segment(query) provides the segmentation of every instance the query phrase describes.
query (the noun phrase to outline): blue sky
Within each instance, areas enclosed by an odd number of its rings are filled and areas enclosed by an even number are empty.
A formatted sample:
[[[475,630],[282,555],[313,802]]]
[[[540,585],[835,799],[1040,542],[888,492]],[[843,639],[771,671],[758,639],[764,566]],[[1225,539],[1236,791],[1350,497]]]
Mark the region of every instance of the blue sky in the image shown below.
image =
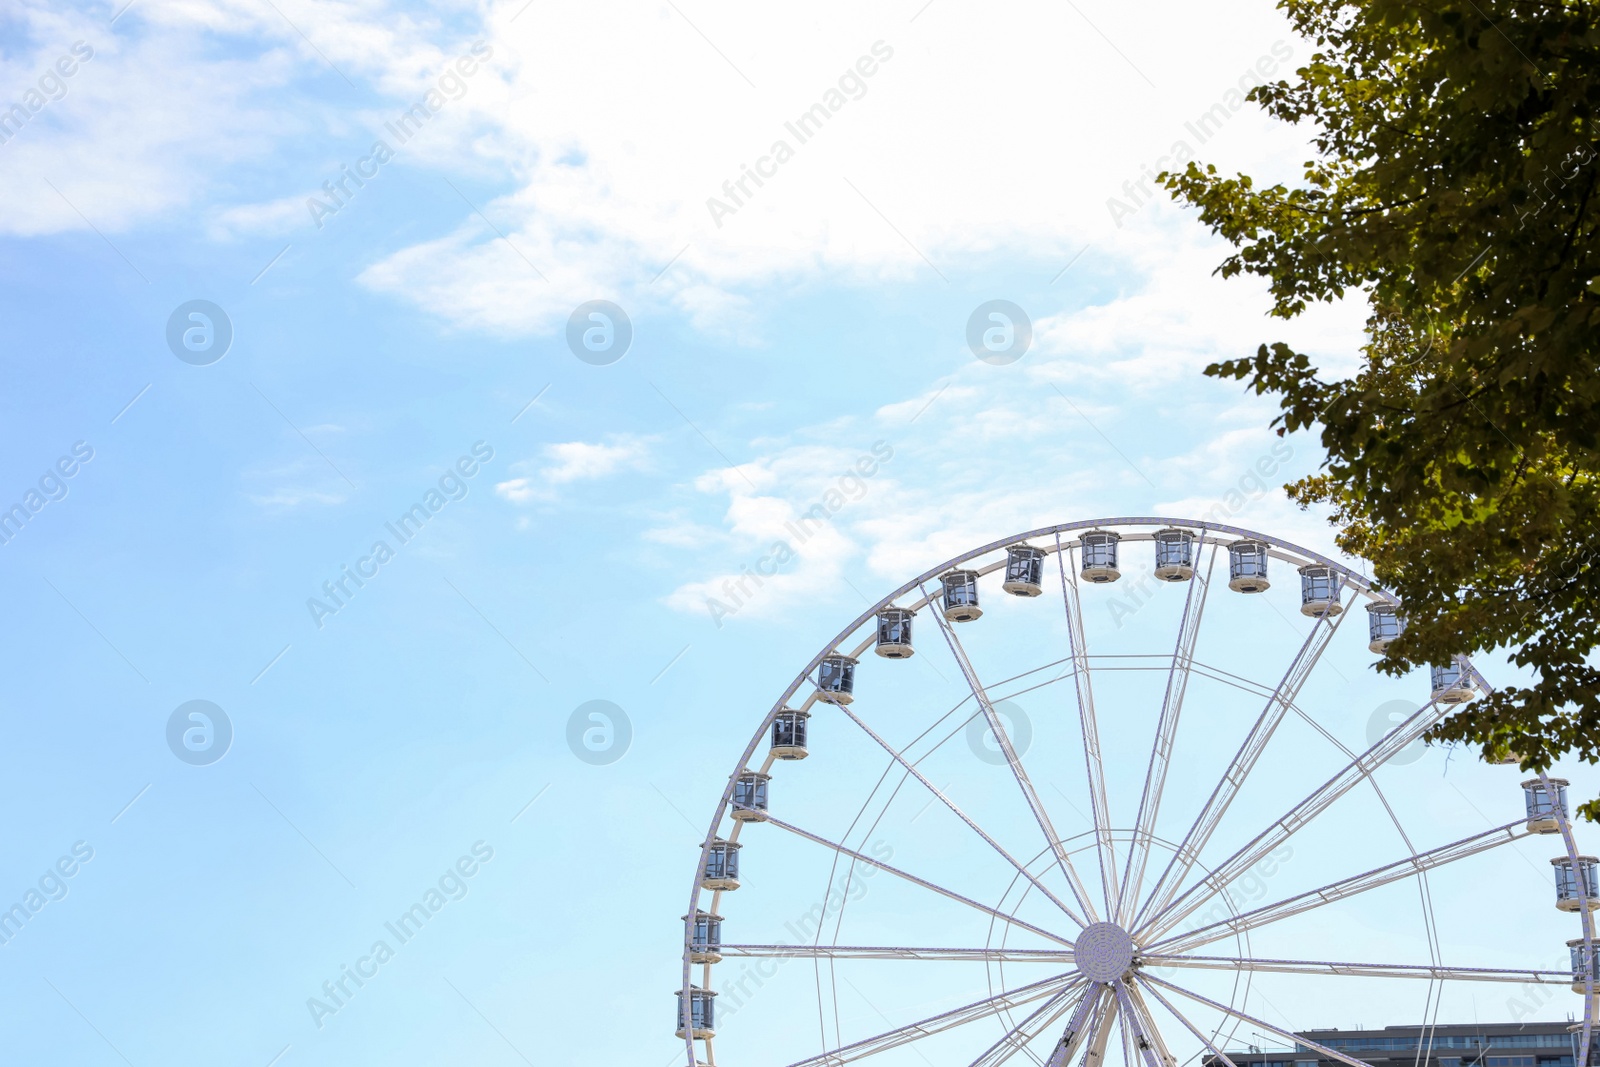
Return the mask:
[[[13,622],[5,644],[8,844],[0,853],[0,898],[19,899],[80,842],[93,853],[0,953],[0,1041],[16,1063],[458,1064],[676,1062],[668,1019],[695,850],[738,753],[784,685],[865,604],[945,557],[1012,532],[1099,515],[1235,513],[1233,521],[1331,551],[1327,525],[1287,503],[1277,485],[1317,467],[1316,441],[1269,434],[1270,405],[1199,375],[1205,363],[1286,338],[1340,367],[1357,358],[1361,307],[1319,308],[1292,325],[1267,321],[1260,286],[1211,276],[1223,249],[1138,184],[1176,151],[1292,181],[1308,137],[1232,105],[1243,76],[1309,54],[1266,5],[1016,5],[1003,12],[954,0],[754,12],[742,5],[135,0],[132,5],[21,3],[1,15],[0,99],[30,112],[0,148],[6,352],[0,506],[50,497],[0,549],[0,582]],[[1453,882],[1461,962],[1517,962],[1507,944],[1538,944],[1533,963],[1559,967],[1569,927],[1550,907],[1545,841],[1535,841],[1510,875]],[[1516,816],[1516,773],[1435,752],[1391,772],[1431,845]],[[1361,641],[1346,642],[1339,680],[1312,702],[1328,731],[1361,748],[1373,710],[1422,684],[1373,677]],[[441,877],[461,892],[331,1017],[306,1007]],[[1014,364],[979,362],[964,340],[974,308],[1000,298],[1025,309],[1033,341]],[[568,349],[568,316],[594,299],[624,308],[633,339],[619,362],[593,366]],[[195,699],[221,707],[234,735],[221,761],[183,763],[166,741],[173,709]],[[1410,1003],[1283,994],[1282,1025],[1413,1022]],[[569,716],[593,699],[615,702],[632,724],[626,755],[595,766],[568,749]],[[173,312],[196,299],[221,307],[233,339],[215,362],[185,362],[166,343]],[[836,492],[833,520],[758,588],[728,592],[797,516]],[[825,869],[785,853],[764,917],[803,914]],[[811,760],[807,802],[837,824],[856,770]],[[1514,989],[1445,1003],[1461,1020],[1506,1016]],[[1102,600],[1094,624],[1170,646],[1171,636],[1141,610],[1124,629]],[[433,489],[445,500],[404,544],[388,528]],[[938,930],[945,919],[872,884],[883,906]],[[1358,922],[1374,944],[1416,948],[1377,911]],[[1376,815],[1357,804],[1322,844],[1334,851]],[[936,976],[905,985],[906,1009],[947,996]],[[1288,773],[1241,815],[1241,827],[1298,786]],[[821,102],[832,117],[803,143],[787,126]],[[1503,938],[1473,927],[1491,899],[1508,903]],[[911,808],[893,846],[910,857],[919,847]],[[1394,858],[1393,831],[1373,837],[1369,867]],[[404,143],[388,128],[409,113],[430,116]],[[1577,1001],[1564,991],[1536,1014],[1561,1018]],[[1018,644],[1020,654],[1046,638],[1017,619]],[[346,567],[369,575],[328,603]]]

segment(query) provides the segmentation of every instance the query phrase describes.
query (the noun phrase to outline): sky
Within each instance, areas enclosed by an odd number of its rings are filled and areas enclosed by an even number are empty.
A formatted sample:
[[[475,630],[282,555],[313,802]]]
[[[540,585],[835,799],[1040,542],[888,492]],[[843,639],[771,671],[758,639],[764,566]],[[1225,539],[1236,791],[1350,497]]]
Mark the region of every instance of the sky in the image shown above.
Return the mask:
[[[1312,54],[1269,4],[818,3],[783,10],[705,0],[636,4],[355,0],[15,0],[0,13],[0,303],[7,324],[0,426],[0,589],[10,609],[0,703],[8,744],[0,898],[29,912],[0,948],[0,1044],[18,1064],[683,1063],[670,1023],[697,850],[744,748],[791,681],[861,610],[941,560],[1025,530],[1112,515],[1214,515],[1332,555],[1332,530],[1280,490],[1319,465],[1316,437],[1271,433],[1272,402],[1201,374],[1207,364],[1283,339],[1337,371],[1360,358],[1360,298],[1275,322],[1261,284],[1213,274],[1227,250],[1153,187],[1155,172],[1193,160],[1293,183],[1312,132],[1269,122],[1241,94]],[[1242,895],[1253,904],[1372,866],[1516,819],[1518,775],[1432,749],[1380,772],[1406,834],[1366,790]],[[789,1063],[817,1053],[831,1026],[859,1036],[982,996],[970,963],[865,965],[817,1033],[814,972],[794,962],[726,1020],[727,1062]],[[1442,957],[1450,964],[1561,967],[1577,924],[1551,907],[1550,839],[1533,839],[1433,881]],[[1239,844],[1305,793],[1427,682],[1374,674],[1355,617],[1260,785],[1229,814]],[[835,841],[867,803],[883,754],[819,715],[820,751],[775,781],[774,811]],[[1417,1022],[1425,983],[1328,991],[1277,975],[1249,1009],[1289,1028]],[[733,931],[776,930],[826,897],[832,854],[774,842],[745,850],[752,877]],[[1213,660],[1270,687],[1305,632],[1286,580],[1270,616],[1218,591]],[[961,700],[960,678],[927,612],[906,682],[861,681],[901,741]],[[1382,951],[1428,959],[1414,882],[1275,951]],[[1200,685],[1174,779],[1173,813],[1194,810],[1250,719],[1233,693]],[[1171,654],[1177,593],[1129,582],[1085,600],[1092,643]],[[1008,600],[971,627],[984,670],[1028,670],[1059,657],[1065,625]],[[881,811],[874,844],[958,877],[982,858],[908,793]],[[851,934],[927,945],[971,922],[877,874]],[[1161,690],[1109,681],[1114,811],[1136,804]],[[959,738],[931,761],[1020,848],[1039,848],[1009,783]],[[1016,698],[1075,836],[1084,777],[1054,691]],[[1445,994],[1440,1021],[1567,1017],[1578,997],[1510,986]],[[432,894],[427,924],[402,939],[388,926]],[[790,525],[821,503],[829,519],[801,540]]]

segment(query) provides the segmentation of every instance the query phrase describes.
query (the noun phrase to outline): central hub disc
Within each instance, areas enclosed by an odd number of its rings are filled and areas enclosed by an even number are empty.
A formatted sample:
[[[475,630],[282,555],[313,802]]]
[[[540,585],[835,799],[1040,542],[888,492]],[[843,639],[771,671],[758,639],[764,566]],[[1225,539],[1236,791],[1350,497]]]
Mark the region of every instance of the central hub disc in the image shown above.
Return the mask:
[[[1130,935],[1119,925],[1109,922],[1101,922],[1087,926],[1077,938],[1074,948],[1076,966],[1082,974],[1093,981],[1110,982],[1118,980],[1130,970],[1134,954],[1134,944]]]

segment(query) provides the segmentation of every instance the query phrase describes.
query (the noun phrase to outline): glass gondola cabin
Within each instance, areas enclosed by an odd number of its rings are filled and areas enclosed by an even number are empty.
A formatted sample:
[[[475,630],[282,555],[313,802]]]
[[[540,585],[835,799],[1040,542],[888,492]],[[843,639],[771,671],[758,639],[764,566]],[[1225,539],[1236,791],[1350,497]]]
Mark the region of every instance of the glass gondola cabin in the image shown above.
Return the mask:
[[[1467,702],[1473,698],[1473,690],[1459,662],[1454,662],[1448,665],[1432,667],[1430,673],[1432,699],[1441,704],[1451,705]]]
[[[826,702],[845,706],[852,702],[857,659],[849,656],[836,654],[824,658],[818,668],[818,698]]]
[[[978,594],[977,571],[959,569],[948,572],[941,577],[943,610],[944,617],[951,622],[961,622],[974,621],[982,615]]]
[[[1042,569],[1045,552],[1030,545],[1012,545],[1007,550],[1007,559],[1002,590],[1009,594],[1026,597],[1036,597],[1042,593]]]
[[[689,932],[688,954],[692,964],[717,964],[723,959],[720,951],[722,918],[716,914],[697,909],[691,927],[687,915],[684,920]]]
[[[1567,942],[1571,959],[1572,977],[1571,991],[1582,993],[1586,992],[1585,986],[1586,980],[1595,992],[1600,993],[1600,944],[1596,945],[1594,951],[1586,950],[1584,940],[1579,938]]]
[[[689,1021],[689,1031],[695,1039],[708,1039],[715,1036],[714,1021],[714,1000],[716,992],[695,987],[690,987],[688,1013]],[[685,1027],[685,1018],[684,991],[677,991],[678,1005],[676,1032],[680,1039],[688,1036]]]
[[[778,712],[773,721],[771,744],[771,754],[778,760],[804,760],[808,754],[807,742],[809,711],[784,708]]]
[[[875,649],[877,655],[890,659],[904,659],[913,656],[912,633],[912,622],[915,613],[908,609],[896,607],[884,608],[878,613]]]
[[[1189,581],[1193,575],[1193,555],[1195,540],[1194,534],[1187,530],[1177,529],[1163,529],[1154,534],[1155,560],[1155,575],[1157,579],[1169,582]]]
[[[1343,610],[1340,600],[1341,581],[1339,575],[1329,566],[1318,564],[1310,564],[1298,568],[1301,578],[1302,614],[1316,618],[1337,616]]]
[[[735,779],[730,814],[733,819],[743,822],[762,822],[767,820],[768,812],[770,775],[753,771],[745,771]]]
[[[1110,531],[1093,531],[1084,534],[1081,539],[1082,565],[1079,572],[1084,580],[1097,584],[1104,584],[1116,581],[1120,576],[1118,553],[1120,535]]]
[[[701,888],[712,891],[732,891],[739,889],[739,852],[741,844],[716,837],[708,851],[701,881]]]
[[[1535,778],[1521,784],[1525,793],[1527,828],[1532,833],[1546,834],[1559,832],[1561,820],[1567,816],[1567,790],[1570,783],[1564,779],[1549,778],[1548,790],[1544,779]]]
[[[1570,858],[1566,857],[1550,860],[1555,874],[1557,906],[1560,910],[1574,912],[1582,910],[1584,898],[1590,911],[1600,908],[1600,881],[1597,877],[1597,869],[1600,865],[1600,861],[1591,856],[1579,856],[1576,870]],[[1582,892],[1578,881],[1578,869],[1581,869],[1583,879]]]
[[[1366,604],[1369,622],[1369,651],[1379,654],[1383,654],[1391,642],[1400,635],[1403,625],[1395,604],[1377,601]]]
[[[1234,591],[1244,593],[1258,593],[1266,591],[1270,586],[1268,579],[1268,547],[1263,541],[1241,540],[1229,545],[1229,587]]]

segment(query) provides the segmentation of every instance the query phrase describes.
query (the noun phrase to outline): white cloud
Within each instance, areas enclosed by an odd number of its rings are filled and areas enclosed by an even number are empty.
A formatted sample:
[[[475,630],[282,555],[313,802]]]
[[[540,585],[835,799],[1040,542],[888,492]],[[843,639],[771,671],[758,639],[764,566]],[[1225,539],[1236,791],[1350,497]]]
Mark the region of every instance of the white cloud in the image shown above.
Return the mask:
[[[66,92],[30,118],[17,136],[1,146],[0,192],[11,206],[0,229],[22,236],[96,227],[112,233],[196,207],[213,218],[214,239],[290,221],[284,199],[303,201],[326,177],[337,177],[341,139],[364,152],[384,120],[428,89],[468,44],[440,15],[419,20],[399,12],[390,0],[352,0],[348,2],[201,0],[132,4],[113,26],[108,7],[74,11],[43,0],[20,0],[8,11],[22,42],[0,66],[0,99],[9,107],[79,41],[94,54],[65,81]],[[459,142],[471,138],[469,117],[503,104],[503,89],[493,72],[471,81],[471,90],[405,151],[418,162],[460,157]],[[278,194],[256,203],[218,209],[210,201],[263,181]],[[335,98],[322,91],[327,79],[349,77],[355,88]],[[394,103],[352,107],[352,101],[375,91]],[[462,3],[453,16],[471,29],[476,10]],[[307,168],[303,173],[284,173],[286,163]]]
[[[542,491],[534,480],[526,477],[519,477],[496,483],[495,488],[496,494],[516,504],[525,504],[544,499],[550,498],[546,491]]]
[[[770,617],[807,600],[807,591],[838,586],[844,563],[862,549],[849,530],[865,499],[883,489],[887,480],[880,455],[833,446],[805,445],[787,448],[749,464],[710,471],[695,481],[695,488],[704,494],[727,497],[723,530],[699,541],[698,548],[715,545],[722,560],[719,571],[706,579],[685,582],[666,596],[666,604],[684,612],[710,612],[714,620],[735,613],[747,618]],[[646,537],[661,544],[696,547],[685,539],[686,526],[680,522],[648,532]]]
[[[1119,511],[1129,498],[1215,501],[1250,459],[1261,403],[1217,407],[1218,385],[1198,385],[1198,368],[1281,336],[1332,360],[1353,358],[1360,308],[1324,308],[1291,325],[1269,321],[1260,284],[1211,275],[1223,252],[1192,218],[1153,195],[1118,226],[1107,208],[1185,138],[1201,159],[1292,178],[1306,138],[1243,105],[1203,146],[1188,127],[1289,33],[1280,15],[1264,8],[1222,19],[1194,5],[1028,4],[975,12],[941,0],[911,16],[903,6],[824,0],[802,20],[730,0],[696,0],[692,26],[673,4],[526,5],[522,0],[458,0],[417,15],[384,0],[278,0],[282,15],[254,0],[176,0],[135,5],[113,33],[88,16],[22,0],[30,44],[0,67],[8,85],[24,87],[72,40],[92,36],[96,53],[60,99],[1,150],[11,232],[41,233],[87,225],[45,179],[106,231],[193,207],[219,240],[293,226],[309,195],[481,33],[495,51],[465,92],[404,149],[404,162],[499,183],[504,194],[459,207],[450,222],[365,266],[361,283],[432,312],[452,326],[511,335],[554,330],[581,300],[615,298],[635,315],[686,315],[699,331],[760,344],[771,288],[973,279],[1004,263],[1039,261],[1049,275],[1072,260],[1057,306],[1035,308],[1035,348],[1013,369],[963,361],[946,379],[875,411],[755,444],[761,458],[694,481],[695,504],[648,535],[659,545],[721,554],[672,597],[685,604],[762,552],[877,438],[911,459],[887,466],[805,549],[812,578],[859,560],[877,575],[904,575],[983,539],[1076,514]],[[517,505],[549,501],[559,488],[646,467],[650,452],[641,438],[554,444],[495,487]],[[382,100],[327,105],[328,63]],[[265,188],[231,180],[310,140],[315,153],[265,173]],[[1004,482],[973,472],[973,448],[1020,457]],[[794,153],[758,185],[744,175],[783,139]],[[789,125],[821,100],[830,117],[802,143]],[[736,212],[717,221],[706,205],[743,179]],[[806,584],[784,572],[771,604]],[[1205,434],[1221,435],[1214,458],[1196,458]]]
[[[31,43],[0,68],[7,84],[25,88],[72,40],[89,39],[97,52],[60,99],[8,146],[0,190],[15,207],[4,224],[18,234],[87,228],[84,216],[109,233],[197,206],[216,240],[313,224],[294,208],[368,149],[372,138],[481,35],[493,55],[391,166],[425,166],[507,189],[468,207],[428,237],[380,255],[359,274],[364,285],[418,305],[454,325],[510,335],[553,330],[583,299],[614,298],[635,314],[684,313],[700,331],[760,344],[759,288],[821,281],[842,284],[969,276],[997,258],[1064,264],[1089,244],[1081,271],[1124,266],[1198,280],[1216,264],[1191,220],[1164,206],[1144,206],[1119,228],[1107,208],[1185,138],[1198,155],[1222,165],[1291,173],[1306,136],[1241,105],[1203,145],[1189,127],[1290,34],[1280,14],[1264,9],[1225,18],[1169,0],[1135,14],[1109,2],[1065,7],[1041,2],[985,11],[980,19],[942,0],[909,17],[902,6],[827,0],[798,23],[775,10],[720,0],[697,2],[692,24],[671,4],[526,5],[523,0],[457,0],[420,11],[378,0],[194,0],[134,5],[110,32],[102,19],[25,0],[18,6]],[[1158,288],[1142,307],[1164,346],[1124,369],[1146,377],[1205,357],[1204,343],[1252,294],[1239,292],[1176,315]],[[1072,334],[1041,320],[1041,346],[1106,342],[1107,321],[1079,320]],[[330,101],[327,82],[345,77],[383,100]],[[827,119],[802,140],[794,124],[820,102]],[[781,139],[794,155],[775,169],[763,162]],[[718,220],[707,207],[711,197],[738,209]],[[746,174],[758,164],[769,171],[758,187]],[[1168,260],[1177,232],[1185,255]]]
[[[638,439],[622,439],[613,444],[574,442],[555,444],[547,447],[545,453],[553,462],[542,471],[542,478],[554,484],[561,484],[604,477],[625,469],[639,469],[644,463],[648,456],[646,443]]]
[[[554,487],[583,481],[598,480],[624,471],[648,469],[650,457],[650,439],[631,437],[618,437],[609,442],[566,442],[545,446],[542,452],[543,462],[520,461],[512,465],[512,471],[533,470],[532,474],[516,477],[496,484],[495,493],[515,504],[526,504],[555,499]]]
[[[567,482],[585,482],[591,478],[604,478],[621,470],[641,470],[650,455],[650,449],[642,439],[624,437],[609,445],[605,443],[567,442],[562,445],[548,445],[544,453],[552,462],[541,471],[541,478],[557,486]]]
[[[1163,207],[1130,224],[1142,233],[1160,230],[1166,240],[1141,245],[1127,258],[1126,269],[1142,282],[1138,289],[1086,308],[1065,310],[1044,316],[1034,323],[1039,351],[1068,358],[1052,368],[1057,380],[1092,378],[1127,385],[1140,390],[1159,389],[1196,378],[1206,366],[1219,360],[1253,355],[1259,343],[1284,340],[1321,357],[1324,366],[1344,365],[1360,345],[1366,305],[1358,295],[1335,305],[1315,305],[1293,323],[1266,317],[1271,303],[1265,282],[1252,277],[1221,278],[1212,274],[1227,250],[1174,208]]]
[[[285,511],[311,506],[336,506],[345,503],[348,497],[336,475],[319,458],[299,457],[279,464],[248,469],[243,472],[243,478],[251,486],[244,495],[255,505],[273,511]],[[313,427],[312,431],[335,429],[330,427]]]
[[[1261,294],[1241,285],[1237,298],[1220,279],[1187,285],[1181,265],[1198,257],[1192,250],[1168,249],[1178,267],[1157,266],[1112,299],[1046,317],[1040,345],[1017,364],[998,368],[967,358],[948,376],[859,418],[837,416],[781,439],[752,442],[758,457],[737,467],[709,469],[691,484],[720,517],[712,536],[705,521],[681,516],[646,537],[700,558],[664,600],[684,613],[705,614],[712,598],[741,618],[775,617],[813,603],[819,590],[840,588],[852,565],[861,564],[872,589],[905,580],[964,550],[1019,532],[1074,519],[1133,514],[1199,518],[1266,530],[1337,556],[1326,522],[1290,503],[1280,486],[1313,469],[1318,448],[1309,434],[1282,440],[1266,428],[1274,406],[1231,382],[1209,382],[1198,373],[1203,363],[1252,350],[1259,340],[1279,337],[1332,349],[1358,336],[1359,315],[1350,307],[1310,324],[1285,324],[1263,318]],[[837,512],[816,544],[795,544],[789,524],[853,461],[856,451],[881,438],[895,451],[858,498]],[[750,575],[779,541],[789,542],[796,556],[757,585]]]
[[[289,196],[256,204],[246,204],[220,210],[213,215],[211,236],[218,240],[258,233],[281,233],[304,224],[309,216],[304,196]]]
[[[250,498],[253,503],[267,508],[286,509],[296,508],[309,504],[329,506],[341,504],[347,499],[343,494],[302,487],[282,487],[263,494],[251,494]]]
[[[1053,394],[1017,394],[1008,375],[962,391],[982,395],[989,419],[1018,426],[1014,452],[1021,460],[996,479],[994,463],[968,463],[973,445],[963,407],[937,401],[913,424],[902,413],[911,403],[889,405],[842,435],[868,443],[875,433],[893,440],[894,455],[820,524],[799,525],[799,520],[848,469],[858,454],[849,448],[800,442],[780,445],[742,467],[708,470],[693,485],[721,515],[717,526],[677,517],[644,536],[697,562],[674,567],[698,576],[681,582],[664,595],[664,603],[680,611],[721,621],[782,618],[792,611],[814,611],[819,595],[839,593],[856,563],[867,571],[861,590],[873,596],[966,550],[1015,533],[1071,520],[1130,514],[1172,515],[1265,530],[1336,556],[1331,533],[1320,517],[1299,511],[1279,487],[1308,468],[1312,444],[1307,438],[1284,443],[1259,425],[1227,428],[1239,413],[1208,413],[1197,404],[1183,433],[1150,439],[1131,459],[1156,480],[1152,487]]]
[[[771,283],[824,278],[839,283],[959,276],[1002,254],[1064,264],[1088,241],[1102,263],[1165,251],[1173,228],[1194,223],[1147,208],[1118,229],[1106,205],[1183,138],[1209,160],[1276,166],[1303,153],[1304,137],[1243,104],[1203,146],[1185,128],[1290,34],[1278,14],[1267,10],[1220,19],[1192,6],[1166,2],[1139,14],[1105,3],[1073,8],[1039,3],[996,9],[974,18],[957,5],[934,3],[911,22],[902,7],[831,2],[813,6],[801,24],[771,9],[714,0],[696,4],[692,26],[669,4],[646,9],[612,0],[575,7],[533,6],[506,0],[488,13],[513,88],[499,123],[472,146],[479,157],[503,160],[515,187],[484,210],[549,281],[536,277],[492,230],[464,210],[459,228],[375,262],[362,280],[460,325],[508,334],[552,330],[577,302],[601,296],[619,301],[635,315],[666,308],[689,313],[698,328],[756,343],[761,329],[750,317],[748,292]],[[804,141],[789,127],[820,100],[837,106]],[[794,154],[780,165],[762,162],[782,139]],[[714,220],[708,198],[739,206]],[[759,163],[769,172],[758,186],[745,174]],[[1121,48],[1127,60],[1085,22],[1085,16]],[[574,49],[573,40],[604,41],[604,48]]]
[[[117,32],[87,12],[60,11],[27,1],[16,13],[29,30],[30,47],[5,64],[3,87],[20,89],[78,42],[93,56],[79,65],[63,97],[40,110],[2,150],[8,159],[0,177],[0,194],[16,207],[1,224],[8,233],[31,235],[88,228],[86,217],[102,230],[115,231],[183,204],[222,167],[265,151],[267,119],[246,102],[253,93],[282,88],[293,65],[289,56],[266,49],[246,61],[218,57],[191,29],[132,36]],[[287,134],[298,124],[291,115],[277,118],[272,125]]]

